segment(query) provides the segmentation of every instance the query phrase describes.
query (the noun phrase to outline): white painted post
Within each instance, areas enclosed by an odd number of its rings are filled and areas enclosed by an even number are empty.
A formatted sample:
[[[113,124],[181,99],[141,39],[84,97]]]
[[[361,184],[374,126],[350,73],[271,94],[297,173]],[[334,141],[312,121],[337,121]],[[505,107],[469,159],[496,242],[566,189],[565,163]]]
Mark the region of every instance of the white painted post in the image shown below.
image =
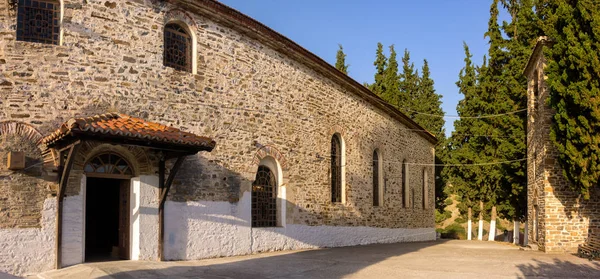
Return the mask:
[[[468,210],[468,225],[467,240],[472,240],[472,210],[470,207]]]
[[[519,232],[520,234],[519,228],[520,226],[519,221],[514,221],[513,241],[513,244],[515,244],[519,245]]]
[[[480,208],[479,219],[478,236],[478,240],[482,241],[483,239],[483,203],[484,202],[480,201]]]
[[[490,227],[488,241],[495,241],[496,225],[496,208],[494,205],[492,208],[492,213],[490,223]]]

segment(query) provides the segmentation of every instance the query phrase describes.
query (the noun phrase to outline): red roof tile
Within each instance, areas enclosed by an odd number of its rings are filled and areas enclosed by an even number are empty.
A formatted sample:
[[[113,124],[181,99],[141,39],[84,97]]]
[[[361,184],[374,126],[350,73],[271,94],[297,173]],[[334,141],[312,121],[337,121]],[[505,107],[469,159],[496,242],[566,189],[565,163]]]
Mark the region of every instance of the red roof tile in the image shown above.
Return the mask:
[[[124,139],[131,139],[135,140],[166,144],[171,144],[182,147],[190,147],[203,150],[210,151],[215,147],[215,141],[207,137],[200,136],[171,127],[122,114],[114,113],[108,113],[85,118],[74,118],[62,124],[60,128],[42,140],[45,145],[52,145],[66,137],[75,134],[81,134],[89,136],[100,136],[104,135]]]

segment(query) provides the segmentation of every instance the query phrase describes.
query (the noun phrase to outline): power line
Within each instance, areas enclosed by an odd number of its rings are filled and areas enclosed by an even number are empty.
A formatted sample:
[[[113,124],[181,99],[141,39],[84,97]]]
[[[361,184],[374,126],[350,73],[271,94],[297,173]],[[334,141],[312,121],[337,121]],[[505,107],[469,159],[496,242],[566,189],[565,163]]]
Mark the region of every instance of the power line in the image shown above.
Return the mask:
[[[493,114],[477,116],[468,116],[450,115],[446,115],[432,114],[415,111],[408,108],[399,108],[416,114],[434,117],[447,118],[455,118],[472,119],[476,119],[489,118],[510,115],[522,112],[528,110],[526,109],[522,109],[514,111],[498,114]]]
[[[462,164],[440,164],[416,163],[406,162],[406,166],[407,165],[424,166],[430,166],[459,167],[483,166],[497,165],[518,162],[525,161],[530,158],[527,157],[525,158],[518,159],[512,160],[502,161],[482,163]],[[384,164],[385,163],[389,164],[391,163],[396,164],[401,166],[404,162],[389,160],[382,160]],[[326,157],[321,157],[320,155],[319,159],[323,160],[326,158],[331,158],[331,154],[330,154]],[[342,165],[344,167],[348,165],[348,163],[346,163]]]
[[[222,106],[207,104],[196,104],[196,105],[208,107],[218,110],[219,109],[227,109],[236,111],[249,112],[253,112],[269,114],[280,115],[278,116],[285,115],[290,116],[296,118],[300,117],[301,118],[307,118],[315,120],[316,117],[308,115],[301,115],[281,112],[277,111],[265,110],[254,109],[238,107]],[[512,136],[499,136],[493,135],[471,134],[453,134],[453,136],[463,136],[478,137],[501,138],[512,138]],[[395,129],[406,131],[410,131],[423,132],[424,129],[398,128]]]

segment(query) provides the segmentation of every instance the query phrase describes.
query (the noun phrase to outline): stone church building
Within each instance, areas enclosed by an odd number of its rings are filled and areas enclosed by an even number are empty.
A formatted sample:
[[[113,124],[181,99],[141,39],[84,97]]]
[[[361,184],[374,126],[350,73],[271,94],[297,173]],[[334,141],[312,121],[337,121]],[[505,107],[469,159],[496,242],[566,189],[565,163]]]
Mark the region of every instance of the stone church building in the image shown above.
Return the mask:
[[[552,47],[551,41],[545,37],[540,37],[529,60],[524,73],[528,81],[527,151],[528,157],[527,184],[528,206],[527,237],[529,244],[535,244],[541,250],[547,252],[577,252],[580,245],[589,245],[591,240],[600,236],[600,192],[598,188],[591,190],[590,199],[586,200],[577,193],[569,189],[569,183],[563,175],[563,171],[558,162],[558,152],[551,141],[550,136],[550,131],[554,113],[546,101],[549,96],[544,70],[546,63],[543,53],[543,48]]]
[[[139,260],[187,260],[248,254],[266,251],[435,239],[434,220],[434,136],[365,88],[315,55],[275,31],[229,7],[212,0],[138,0],[134,1],[0,0],[0,273],[24,275],[96,260],[116,259]]]

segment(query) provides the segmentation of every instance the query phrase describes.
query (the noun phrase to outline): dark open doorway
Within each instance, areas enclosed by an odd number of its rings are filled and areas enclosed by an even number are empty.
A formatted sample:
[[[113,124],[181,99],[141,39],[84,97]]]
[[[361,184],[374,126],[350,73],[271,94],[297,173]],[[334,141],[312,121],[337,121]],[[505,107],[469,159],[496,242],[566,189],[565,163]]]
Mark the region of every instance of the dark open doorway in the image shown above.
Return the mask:
[[[130,180],[88,177],[86,187],[85,256],[85,262],[96,261],[103,261],[125,259],[129,259],[129,227],[130,205],[129,201],[130,187]]]

